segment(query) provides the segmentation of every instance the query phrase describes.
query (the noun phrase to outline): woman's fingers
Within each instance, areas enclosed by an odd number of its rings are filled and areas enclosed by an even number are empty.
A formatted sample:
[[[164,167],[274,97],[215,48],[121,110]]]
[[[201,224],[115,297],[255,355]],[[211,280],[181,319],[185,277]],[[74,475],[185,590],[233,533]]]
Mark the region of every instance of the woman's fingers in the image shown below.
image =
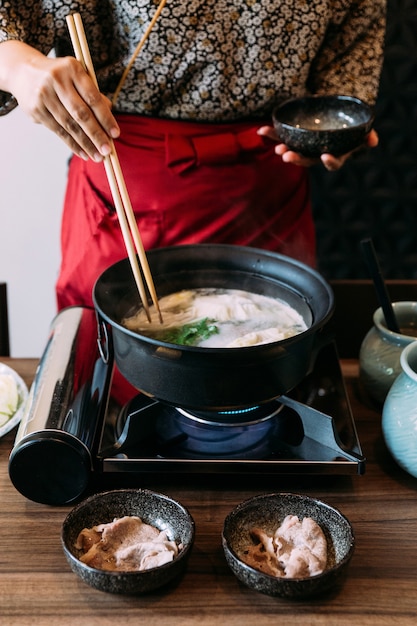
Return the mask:
[[[34,122],[43,124],[58,135],[75,153],[84,158],[88,157],[98,161],[111,152],[111,140],[119,135],[119,128],[112,114],[109,100],[101,94],[80,63],[71,56],[52,60],[35,51],[26,54],[25,61],[20,64],[12,85],[14,93],[21,107]]]
[[[261,126],[256,132],[260,135],[268,138],[275,142],[278,141],[278,137],[273,127],[269,126]]]
[[[69,56],[58,65],[54,65],[50,73],[50,77],[45,86],[41,97],[42,103],[57,124],[57,134],[81,155],[86,154],[95,161],[99,161],[111,151],[111,139],[118,136],[119,130],[110,108],[108,99],[102,95],[79,63]]]
[[[46,107],[42,112],[39,112],[39,117],[38,122],[56,134],[70,149],[73,153],[87,161],[90,157],[89,155],[72,136],[72,135],[65,130],[61,124],[56,121],[55,117],[51,114]],[[91,152],[95,152],[93,145]],[[100,156],[97,160],[101,160]]]
[[[371,148],[375,148],[379,142],[379,138],[377,133],[373,128],[368,134],[365,139],[365,145],[358,148],[346,154],[339,157],[334,156],[329,154],[325,154],[321,155],[321,161],[328,171],[335,171],[339,170],[354,153],[359,151],[366,147]]]
[[[279,142],[279,139],[273,127],[264,126],[258,129],[258,134],[268,138],[277,143],[275,147],[275,152],[282,157],[282,160],[287,163],[291,163],[295,165],[306,167],[310,167],[321,162],[328,171],[335,171],[341,168],[356,150],[340,156],[336,156],[329,154],[322,154],[320,158],[315,159],[306,157],[298,153],[293,151],[286,145]],[[373,128],[367,136],[365,145],[370,148],[376,147],[379,143],[379,139],[376,132]]]
[[[41,101],[49,116],[53,118],[56,133],[81,156],[80,151],[96,161],[100,161],[103,157],[110,152],[110,137],[104,128],[105,124],[109,125],[105,114],[111,115],[108,105],[104,98],[98,91],[81,66],[75,61],[68,59],[67,67],[54,68],[41,96]],[[46,123],[44,118],[41,123]],[[74,68],[73,63],[77,63]]]

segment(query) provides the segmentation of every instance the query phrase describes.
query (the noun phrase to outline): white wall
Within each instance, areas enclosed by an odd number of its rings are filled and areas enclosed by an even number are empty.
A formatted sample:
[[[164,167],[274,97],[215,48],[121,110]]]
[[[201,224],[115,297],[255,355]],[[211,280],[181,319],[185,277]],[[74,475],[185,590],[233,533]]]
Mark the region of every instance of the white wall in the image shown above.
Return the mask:
[[[50,324],[56,313],[54,286],[59,266],[59,233],[69,151],[66,147],[54,134],[43,127],[34,124],[17,108],[7,115],[0,117],[0,282],[8,282],[11,352],[13,357],[38,357],[42,354],[46,341]]]

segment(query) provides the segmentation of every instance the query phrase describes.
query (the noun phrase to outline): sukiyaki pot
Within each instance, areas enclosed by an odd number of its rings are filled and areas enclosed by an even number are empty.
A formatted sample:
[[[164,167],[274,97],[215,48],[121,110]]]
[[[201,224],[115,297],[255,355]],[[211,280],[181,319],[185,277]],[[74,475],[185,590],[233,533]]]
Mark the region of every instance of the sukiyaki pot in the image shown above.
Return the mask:
[[[287,392],[300,382],[308,372],[323,330],[333,311],[333,295],[330,287],[316,271],[301,263],[285,256],[252,248],[226,245],[199,244],[151,250],[147,254],[164,322],[160,324],[156,314],[149,322],[141,305],[128,260],[124,259],[107,269],[97,280],[93,295],[100,326],[111,331],[115,362],[122,373],[139,391],[175,406],[204,410],[227,410],[252,406],[272,400]]]

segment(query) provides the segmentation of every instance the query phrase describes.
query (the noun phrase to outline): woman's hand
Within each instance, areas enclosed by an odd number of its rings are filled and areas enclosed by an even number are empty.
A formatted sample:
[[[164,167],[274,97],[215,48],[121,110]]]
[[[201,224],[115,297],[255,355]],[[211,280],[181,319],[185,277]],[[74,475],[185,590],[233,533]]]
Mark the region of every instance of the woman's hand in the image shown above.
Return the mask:
[[[42,124],[57,134],[75,154],[85,159],[90,158],[98,162],[111,151],[111,140],[119,135],[119,127],[111,112],[111,105],[108,99],[100,93],[80,63],[74,57],[49,58],[24,43],[16,41],[2,42],[0,49],[0,88],[13,94],[24,112],[36,123]]]
[[[335,171],[341,168],[353,153],[354,151],[338,157],[330,154],[322,154],[320,158],[315,159],[306,157],[296,152],[290,150],[285,144],[277,143],[275,150],[276,154],[281,155],[284,162],[306,167],[310,167],[322,161],[325,168],[329,171]],[[279,140],[273,127],[265,126],[258,129],[258,134],[267,137],[276,142]],[[366,147],[373,148],[377,146],[379,140],[376,131],[372,129],[366,138]]]

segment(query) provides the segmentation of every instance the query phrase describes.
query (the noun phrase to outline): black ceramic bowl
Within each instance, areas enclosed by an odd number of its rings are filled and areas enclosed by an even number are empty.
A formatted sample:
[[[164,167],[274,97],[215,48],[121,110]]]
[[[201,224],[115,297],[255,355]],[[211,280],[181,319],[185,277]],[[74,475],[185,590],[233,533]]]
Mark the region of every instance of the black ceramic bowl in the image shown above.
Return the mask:
[[[303,495],[287,493],[277,493],[257,496],[238,505],[225,519],[222,537],[222,543],[227,563],[237,578],[248,587],[264,594],[292,599],[305,598],[322,594],[341,583],[344,577],[354,550],[354,535],[350,523],[338,510],[319,500]],[[283,578],[272,576],[250,566],[241,559],[242,554],[253,541],[250,531],[255,527],[260,528],[272,535],[287,515],[297,515],[301,521],[304,517],[310,517],[318,523],[326,536],[328,549],[327,567],[323,573],[306,578]]]
[[[285,144],[292,150],[308,157],[317,158],[323,153],[327,153],[337,156],[349,153],[364,144],[366,135],[370,132],[374,119],[373,109],[369,105],[357,98],[346,96],[312,96],[287,101],[275,109],[273,113],[273,124],[280,141]]]
[[[141,594],[149,592],[170,582],[184,571],[194,541],[195,524],[187,509],[179,503],[165,495],[142,489],[122,489],[97,494],[90,497],[76,506],[68,515],[63,523],[61,540],[64,552],[71,569],[86,583],[99,590],[117,594]],[[107,523],[124,516],[138,516],[144,522],[167,532],[168,538],[182,544],[182,549],[172,562],[151,569],[140,571],[126,571],[120,572],[100,570],[89,566],[79,560],[75,543],[80,531],[102,523]]]

